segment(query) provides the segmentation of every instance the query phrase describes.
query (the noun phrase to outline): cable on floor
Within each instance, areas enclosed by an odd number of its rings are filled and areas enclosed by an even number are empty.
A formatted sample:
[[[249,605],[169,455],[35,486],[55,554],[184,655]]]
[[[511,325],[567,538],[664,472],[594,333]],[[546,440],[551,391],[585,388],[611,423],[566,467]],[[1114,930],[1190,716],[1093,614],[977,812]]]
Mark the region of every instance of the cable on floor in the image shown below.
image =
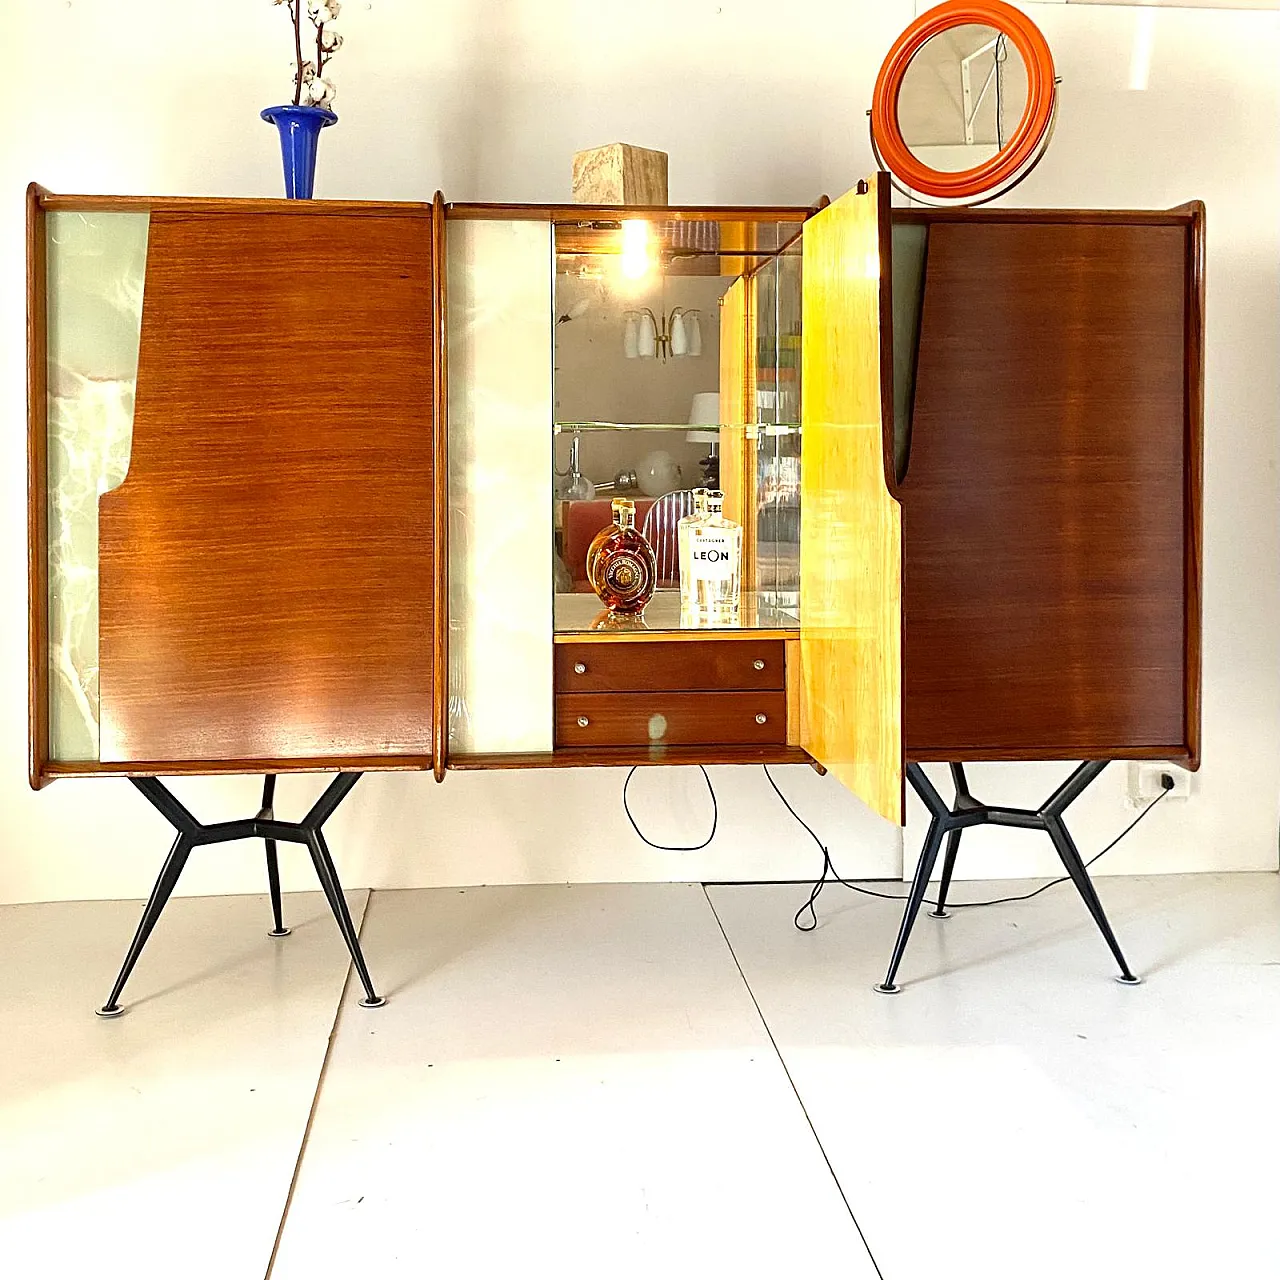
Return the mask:
[[[797,812],[779,788],[769,771],[768,765],[763,765],[765,776],[784,806],[810,836],[821,851],[824,859],[821,876],[814,884],[807,900],[794,916],[794,926],[801,931],[811,931],[817,927],[815,904],[827,882],[834,882],[863,895],[894,901],[904,901],[910,895],[889,893],[870,889],[845,879],[836,872],[829,850],[813,829]],[[985,907],[1026,901],[1070,879],[1066,874],[1027,893],[992,899],[969,902],[947,902],[947,908]],[[1088,868],[1112,849],[1148,815],[1154,807],[1170,793],[1168,788],[1147,803],[1138,815],[1104,848],[1085,863]],[[937,901],[927,897],[922,902],[937,907]],[[807,911],[810,923],[800,922]]]

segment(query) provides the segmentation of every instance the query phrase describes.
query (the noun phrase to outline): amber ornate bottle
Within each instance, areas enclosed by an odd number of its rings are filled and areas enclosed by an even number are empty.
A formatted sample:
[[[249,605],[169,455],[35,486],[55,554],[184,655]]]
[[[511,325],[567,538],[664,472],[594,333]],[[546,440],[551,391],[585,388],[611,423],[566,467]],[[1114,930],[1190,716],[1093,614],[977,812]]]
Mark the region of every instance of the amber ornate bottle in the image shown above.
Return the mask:
[[[614,498],[612,505],[615,523],[598,534],[587,551],[586,566],[590,584],[604,604],[614,612],[635,614],[642,611],[653,595],[657,580],[656,560],[650,543],[635,526],[635,505],[630,499]]]

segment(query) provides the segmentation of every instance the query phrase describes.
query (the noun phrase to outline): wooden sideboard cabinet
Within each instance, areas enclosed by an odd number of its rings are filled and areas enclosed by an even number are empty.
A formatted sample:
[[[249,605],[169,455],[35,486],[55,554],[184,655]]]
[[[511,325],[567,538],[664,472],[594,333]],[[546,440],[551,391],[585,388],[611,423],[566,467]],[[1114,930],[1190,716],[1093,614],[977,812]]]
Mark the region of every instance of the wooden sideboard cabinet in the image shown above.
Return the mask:
[[[902,821],[905,759],[1198,758],[1199,573],[1203,208],[1158,213],[892,210],[882,174],[815,208],[633,208],[60,196],[28,190],[31,785],[67,776],[476,768],[662,763],[817,762],[892,822]],[[606,522],[611,493],[635,495],[661,540],[672,538],[666,489],[684,492],[712,477],[744,532],[742,610],[715,626],[682,617],[670,572],[640,621],[620,625],[583,586],[582,536]]]

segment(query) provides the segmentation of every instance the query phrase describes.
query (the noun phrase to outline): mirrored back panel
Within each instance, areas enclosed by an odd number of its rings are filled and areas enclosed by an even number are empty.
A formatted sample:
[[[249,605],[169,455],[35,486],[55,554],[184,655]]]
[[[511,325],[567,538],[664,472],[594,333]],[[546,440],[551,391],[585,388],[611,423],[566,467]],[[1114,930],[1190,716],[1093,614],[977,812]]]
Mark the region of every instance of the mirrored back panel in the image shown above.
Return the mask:
[[[636,502],[637,524],[646,523],[658,564],[659,593],[679,590],[676,520],[655,519],[650,511],[685,513],[696,487],[724,491],[724,515],[742,524],[742,594],[781,625],[798,625],[799,476],[800,220],[771,221],[684,215],[605,219],[592,212],[582,219],[555,223],[554,443],[558,593],[590,593],[584,557],[595,535],[611,521],[610,499],[624,495]],[[557,607],[557,630],[571,629],[581,610]]]

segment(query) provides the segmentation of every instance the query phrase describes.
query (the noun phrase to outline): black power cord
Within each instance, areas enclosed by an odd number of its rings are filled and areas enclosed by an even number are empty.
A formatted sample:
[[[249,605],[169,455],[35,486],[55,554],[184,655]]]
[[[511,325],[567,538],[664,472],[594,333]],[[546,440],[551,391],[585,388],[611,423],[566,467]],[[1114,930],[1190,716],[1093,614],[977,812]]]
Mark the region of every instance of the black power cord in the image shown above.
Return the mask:
[[[826,884],[834,882],[863,895],[890,901],[905,901],[908,895],[874,890],[845,879],[836,872],[829,850],[813,829],[798,813],[777,785],[766,765],[762,765],[764,774],[771,787],[789,813],[811,837],[823,854],[823,867],[820,877],[814,883],[807,900],[794,916],[794,925],[800,931],[811,931],[817,927],[815,904]],[[718,804],[715,792],[706,768],[699,765],[712,805],[712,825],[707,837],[699,843],[690,845],[664,845],[650,839],[642,832],[630,808],[628,800],[629,787],[638,765],[629,769],[623,784],[622,799],[625,815],[636,834],[648,847],[667,852],[694,852],[707,847],[715,836],[718,825]],[[1148,802],[1130,823],[1099,852],[1084,864],[1089,868],[1128,835],[1174,787],[1173,778],[1167,773],[1162,775],[1162,792]],[[1067,882],[1071,877],[1063,875],[1025,894],[968,902],[948,901],[947,906],[958,909],[995,906],[1027,901],[1056,886]],[[936,899],[925,897],[922,901],[931,906],[938,906]],[[803,925],[800,919],[807,911],[811,922]]]
[[[718,805],[713,787],[705,766],[698,765],[711,798],[713,818],[709,834],[701,843],[685,846],[670,846],[657,843],[646,836],[640,829],[630,809],[628,802],[628,789],[638,766],[633,766],[628,772],[623,784],[622,797],[624,811],[634,831],[643,842],[653,848],[663,851],[685,852],[698,851],[708,846],[714,837],[718,826]]]
[[[894,901],[905,901],[908,895],[886,893],[869,889],[843,878],[836,872],[828,849],[809,825],[797,812],[778,787],[767,766],[761,766],[769,783],[787,810],[808,833],[822,852],[824,860],[821,876],[814,884],[807,900],[794,916],[794,926],[801,931],[811,931],[817,927],[815,903],[827,883],[833,881],[863,895]],[[1116,846],[1173,788],[1173,778],[1166,773],[1162,778],[1163,791],[1146,804],[1139,814],[1105,847],[1084,864],[1089,867]],[[1027,901],[1071,878],[1064,875],[1024,894],[973,902],[947,902],[949,908],[985,907]],[[801,924],[801,918],[808,911],[811,923]],[[936,900],[926,897],[922,901],[936,907]]]

